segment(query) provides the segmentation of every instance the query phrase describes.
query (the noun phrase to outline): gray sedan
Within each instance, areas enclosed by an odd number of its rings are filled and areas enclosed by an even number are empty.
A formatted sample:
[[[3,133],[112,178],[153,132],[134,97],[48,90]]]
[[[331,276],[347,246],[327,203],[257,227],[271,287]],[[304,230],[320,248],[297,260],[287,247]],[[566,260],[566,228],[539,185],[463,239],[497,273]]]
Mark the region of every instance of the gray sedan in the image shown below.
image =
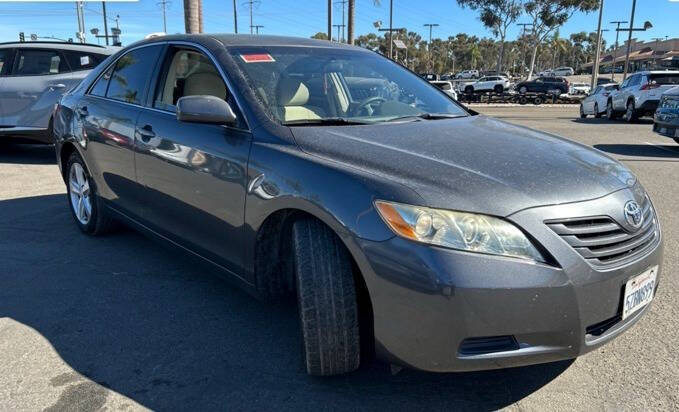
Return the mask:
[[[122,221],[203,262],[246,290],[265,299],[290,294],[297,296],[305,369],[314,376],[353,372],[372,352],[392,364],[430,371],[460,371],[508,367],[573,358],[612,340],[631,327],[648,310],[660,280],[663,250],[661,229],[650,197],[628,168],[602,153],[569,140],[471,113],[429,83],[397,64],[366,49],[317,40],[280,37],[224,35],[179,35],[145,40],[120,51],[63,98],[56,111],[54,125],[57,158],[68,190],[68,205],[76,225],[87,235],[103,235]]]

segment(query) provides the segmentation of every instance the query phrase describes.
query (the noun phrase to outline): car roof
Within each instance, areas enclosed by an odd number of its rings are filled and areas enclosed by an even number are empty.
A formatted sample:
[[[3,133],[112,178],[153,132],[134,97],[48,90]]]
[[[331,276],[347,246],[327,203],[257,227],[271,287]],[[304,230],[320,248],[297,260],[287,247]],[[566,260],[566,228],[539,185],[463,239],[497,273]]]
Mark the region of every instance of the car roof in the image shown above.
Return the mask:
[[[645,75],[652,74],[679,74],[679,71],[675,70],[648,70],[644,71],[639,71],[631,74],[641,74]]]
[[[69,50],[85,51],[93,53],[104,54],[114,54],[119,48],[106,47],[92,44],[88,44],[64,42],[34,41],[28,42],[10,42],[0,43],[0,48],[33,48],[46,49]]]

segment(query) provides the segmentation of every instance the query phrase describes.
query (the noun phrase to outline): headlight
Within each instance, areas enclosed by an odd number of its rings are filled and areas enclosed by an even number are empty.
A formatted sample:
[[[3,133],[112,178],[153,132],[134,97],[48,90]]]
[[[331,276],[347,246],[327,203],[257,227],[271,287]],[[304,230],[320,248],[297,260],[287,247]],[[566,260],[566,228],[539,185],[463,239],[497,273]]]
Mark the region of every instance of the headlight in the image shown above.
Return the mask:
[[[674,109],[679,109],[679,97],[675,96],[663,96],[661,100],[660,106],[661,108]]]
[[[486,215],[452,211],[381,201],[376,201],[375,205],[379,213],[387,224],[397,235],[411,240],[444,247],[472,252],[506,256],[537,261],[545,263],[545,259],[526,236],[514,225],[504,220]]]

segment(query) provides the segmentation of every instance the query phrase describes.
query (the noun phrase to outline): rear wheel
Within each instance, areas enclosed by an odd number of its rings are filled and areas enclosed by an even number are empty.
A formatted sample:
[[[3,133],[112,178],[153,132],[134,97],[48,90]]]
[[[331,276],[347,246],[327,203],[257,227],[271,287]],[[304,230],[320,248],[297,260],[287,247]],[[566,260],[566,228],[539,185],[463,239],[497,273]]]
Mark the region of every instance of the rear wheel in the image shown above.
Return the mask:
[[[472,86],[469,86],[465,87],[465,93],[468,94],[473,94],[474,92],[474,88]]]
[[[83,160],[77,152],[73,152],[70,157],[67,163],[67,194],[71,211],[74,219],[80,230],[89,235],[102,235],[109,232],[116,227],[116,223],[110,215],[110,213],[103,205],[96,193],[96,188],[93,180],[89,174]]]
[[[350,372],[358,368],[360,363],[360,346],[357,296],[353,275],[350,255],[335,233],[321,222],[314,219],[304,219],[294,223],[292,231],[299,314],[303,340],[303,353],[306,370],[310,375],[325,376]]]
[[[538,96],[534,98],[533,103],[535,105],[539,105],[543,103],[543,98],[539,96]]]
[[[599,103],[595,103],[594,108],[594,114],[595,118],[601,118],[602,115],[599,109],[598,104]]]
[[[609,120],[613,120],[617,118],[617,116],[613,108],[612,101],[609,100],[607,104],[606,113],[606,115]]]
[[[626,110],[624,116],[624,120],[629,123],[633,123],[637,121],[638,119],[638,113],[637,115],[635,108],[634,103],[631,99],[627,104]]]
[[[504,89],[502,85],[498,84],[499,85],[495,85],[493,89],[495,93],[499,93],[497,94],[503,93]]]

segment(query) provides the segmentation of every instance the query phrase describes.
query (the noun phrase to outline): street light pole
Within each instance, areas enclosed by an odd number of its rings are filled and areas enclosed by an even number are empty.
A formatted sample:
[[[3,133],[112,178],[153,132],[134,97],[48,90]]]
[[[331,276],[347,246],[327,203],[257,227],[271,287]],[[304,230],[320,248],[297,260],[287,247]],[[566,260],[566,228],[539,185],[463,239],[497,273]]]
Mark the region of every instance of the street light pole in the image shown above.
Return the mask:
[[[626,50],[626,55],[624,71],[623,76],[623,82],[626,78],[628,73],[629,57],[630,53],[632,36],[634,23],[635,10],[636,4],[636,0],[633,0],[629,30],[628,40]]]
[[[389,28],[389,56],[393,61],[393,37],[392,39],[393,31],[393,0],[390,0],[390,7]]]
[[[427,49],[428,59],[429,61],[427,66],[429,67],[433,67],[432,63],[431,53],[431,49],[432,33],[433,27],[435,27],[439,26],[439,24],[435,24],[427,23],[428,24],[424,24],[424,26],[429,28],[429,41],[427,45]]]
[[[327,12],[328,14],[327,19],[327,30],[328,40],[332,42],[332,0],[328,0],[327,5]]]
[[[597,83],[598,72],[599,70],[599,65],[601,46],[601,27],[603,10],[604,4],[604,0],[600,0],[599,15],[598,21],[597,36],[597,43],[595,61],[594,61],[592,77],[591,82],[591,90],[595,90],[594,89]]]
[[[619,41],[620,24],[624,24],[629,22],[625,21],[613,21],[609,23],[611,24],[615,24],[617,25],[616,30],[616,36],[614,54],[613,59],[613,63],[611,80],[614,81],[615,79],[615,71],[617,56],[618,46],[619,48],[618,39]]]

